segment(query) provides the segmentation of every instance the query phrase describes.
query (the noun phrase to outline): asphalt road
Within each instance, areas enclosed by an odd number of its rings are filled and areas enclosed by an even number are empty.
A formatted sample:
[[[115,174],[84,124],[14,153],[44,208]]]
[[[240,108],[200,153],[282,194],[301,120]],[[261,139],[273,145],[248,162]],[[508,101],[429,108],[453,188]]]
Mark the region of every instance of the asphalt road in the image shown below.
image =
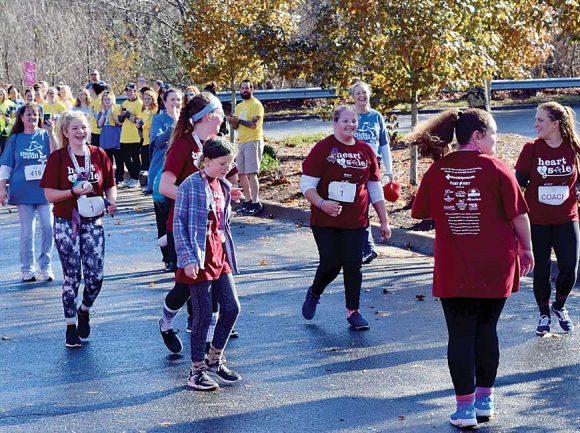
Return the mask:
[[[524,136],[535,137],[534,120],[535,112],[535,108],[514,108],[497,110],[497,109],[491,111],[497,123],[499,133],[516,133]],[[310,120],[266,122],[264,124],[264,130],[265,136],[274,139],[279,140],[287,136],[302,133],[332,133],[333,125],[331,121],[324,121],[314,119]],[[411,120],[410,115],[398,115],[397,118],[399,125],[398,131],[404,133],[410,131],[411,127]],[[432,116],[434,114],[423,114],[418,117],[420,122]],[[579,111],[579,107],[573,107],[578,115]]]
[[[95,305],[91,336],[81,349],[67,349],[64,344],[64,327],[60,294],[61,274],[56,251],[54,255],[56,279],[53,283],[19,283],[18,246],[19,226],[14,208],[0,208],[2,278],[0,282],[0,364],[0,432],[396,432],[457,431],[447,421],[455,401],[446,363],[446,331],[440,303],[430,296],[432,258],[396,248],[381,246],[381,257],[364,269],[362,312],[371,322],[369,332],[350,331],[346,323],[341,276],[324,294],[315,319],[307,323],[299,310],[316,268],[317,254],[310,229],[291,220],[234,218],[233,229],[242,273],[235,278],[243,309],[236,327],[241,337],[231,341],[226,352],[229,366],[243,375],[243,382],[207,394],[186,387],[189,359],[187,333],[181,332],[185,348],[181,355],[169,355],[156,328],[165,295],[172,285],[171,275],[161,272],[160,254],[155,246],[155,229],[151,203],[136,192],[120,192],[120,212],[115,219],[105,218],[107,241],[105,286]],[[502,356],[496,387],[498,417],[479,428],[480,432],[575,432],[580,430],[580,340],[579,333],[538,338],[534,334],[537,316],[529,279],[524,279],[522,291],[509,300],[499,325]],[[568,305],[574,319],[579,318],[580,302],[577,292],[573,292]],[[176,325],[185,330],[186,313],[177,316]],[[417,301],[417,295],[426,295],[425,300]]]

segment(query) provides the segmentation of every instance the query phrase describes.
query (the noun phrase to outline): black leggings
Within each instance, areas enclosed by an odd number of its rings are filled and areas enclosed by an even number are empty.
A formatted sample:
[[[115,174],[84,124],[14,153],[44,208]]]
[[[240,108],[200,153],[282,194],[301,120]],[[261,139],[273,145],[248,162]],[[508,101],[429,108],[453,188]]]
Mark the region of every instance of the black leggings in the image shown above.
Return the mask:
[[[576,281],[578,269],[579,245],[579,227],[578,222],[570,222],[560,225],[531,225],[531,233],[535,265],[533,273],[533,288],[536,301],[539,306],[548,306],[551,294],[550,272],[551,268],[551,251],[553,247],[557,260],[559,271],[556,281],[556,296],[564,299],[568,297]]]
[[[441,298],[441,302],[445,316],[449,336],[447,356],[450,372],[456,395],[466,395],[474,393],[476,387],[493,387],[499,364],[499,344],[497,334],[497,323],[507,299],[453,298]]]
[[[111,164],[115,163],[115,177],[117,186],[124,181],[124,169],[123,164],[119,157],[120,149],[106,149],[105,151],[110,160]]]
[[[350,310],[359,310],[360,294],[362,279],[361,271],[363,246],[368,236],[365,228],[351,229],[344,229],[329,227],[321,227],[313,226],[312,231],[319,251],[319,263],[311,289],[314,295],[320,296],[328,285],[338,276],[342,267],[343,271],[346,303],[346,308]]]
[[[131,180],[138,180],[140,169],[141,164],[140,159],[140,150],[141,146],[140,143],[120,143],[120,160],[121,166],[125,165],[130,176]]]

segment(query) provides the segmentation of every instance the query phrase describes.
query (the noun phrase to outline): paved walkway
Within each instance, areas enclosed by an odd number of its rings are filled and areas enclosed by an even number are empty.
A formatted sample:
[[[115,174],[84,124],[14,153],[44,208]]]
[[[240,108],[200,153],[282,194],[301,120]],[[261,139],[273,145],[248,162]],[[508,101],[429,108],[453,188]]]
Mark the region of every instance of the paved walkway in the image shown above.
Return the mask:
[[[120,212],[114,220],[106,216],[107,250],[105,287],[95,306],[92,335],[80,350],[65,348],[60,292],[61,272],[55,251],[55,283],[20,283],[18,268],[19,225],[13,208],[0,208],[2,278],[0,282],[0,360],[3,370],[0,380],[0,432],[394,432],[457,431],[446,421],[453,406],[453,394],[445,360],[446,336],[444,320],[438,301],[430,296],[432,258],[398,248],[380,245],[381,257],[364,269],[362,312],[372,326],[368,332],[349,331],[346,320],[341,276],[327,289],[315,319],[309,322],[301,318],[300,307],[317,265],[316,249],[309,228],[293,219],[281,219],[282,210],[269,208],[274,218],[234,218],[233,227],[242,273],[235,278],[243,310],[237,325],[241,338],[231,341],[227,351],[229,366],[244,376],[240,384],[211,393],[196,392],[186,386],[189,358],[187,333],[181,332],[185,348],[181,355],[169,355],[162,342],[156,325],[165,295],[172,285],[171,275],[163,273],[155,239],[155,224],[149,199],[136,192],[120,192]],[[536,313],[529,279],[524,279],[522,291],[509,300],[499,325],[502,355],[497,387],[499,417],[478,429],[482,432],[572,432],[580,430],[580,340],[577,334],[535,338]],[[575,292],[568,303],[574,319],[580,316],[580,301]],[[185,330],[186,314],[179,314],[176,325]]]

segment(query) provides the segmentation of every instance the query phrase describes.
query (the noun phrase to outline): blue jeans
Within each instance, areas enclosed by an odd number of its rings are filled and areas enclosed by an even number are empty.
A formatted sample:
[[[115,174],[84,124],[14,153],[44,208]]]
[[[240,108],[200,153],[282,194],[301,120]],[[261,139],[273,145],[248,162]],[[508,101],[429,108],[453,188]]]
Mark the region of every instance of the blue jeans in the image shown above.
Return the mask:
[[[21,264],[21,271],[34,273],[36,268],[35,261],[35,251],[34,244],[36,216],[36,212],[38,212],[41,232],[41,249],[37,263],[40,270],[51,271],[51,257],[54,244],[52,233],[53,221],[52,208],[51,204],[20,204],[16,205],[21,226],[20,252]]]
[[[192,307],[192,327],[190,336],[191,344],[191,362],[199,362],[205,359],[206,338],[211,322],[213,310],[212,305],[212,291],[219,305],[219,316],[211,344],[217,349],[223,350],[227,343],[240,311],[240,306],[232,273],[220,275],[218,280],[203,282],[189,285]]]
[[[367,239],[364,244],[363,247],[363,257],[364,257],[368,256],[371,252],[375,252],[375,246],[374,239],[372,233],[372,228],[370,220],[371,218],[371,212],[372,204],[369,204],[368,214],[369,220],[369,224],[366,229],[367,233]]]

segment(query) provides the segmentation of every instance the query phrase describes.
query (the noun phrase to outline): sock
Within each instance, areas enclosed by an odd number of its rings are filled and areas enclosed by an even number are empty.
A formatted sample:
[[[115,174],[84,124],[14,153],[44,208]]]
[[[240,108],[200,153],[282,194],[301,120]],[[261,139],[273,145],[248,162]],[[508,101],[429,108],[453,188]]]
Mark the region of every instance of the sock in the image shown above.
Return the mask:
[[[546,303],[541,303],[543,304],[538,303],[539,311],[540,312],[540,316],[546,315],[546,316],[550,317],[549,302],[548,300]]]
[[[207,363],[209,366],[213,366],[221,360],[222,352],[223,354],[223,349],[218,349],[213,346],[213,344],[211,344],[207,355]]]
[[[492,387],[486,388],[488,387],[476,387],[475,389],[475,393],[476,399],[484,399],[493,395],[494,388]]]
[[[173,321],[179,310],[172,310],[168,308],[166,304],[165,303],[164,307],[160,324],[161,329],[162,333],[168,331],[173,328]]]
[[[347,318],[350,318],[354,313],[360,311],[357,309],[353,310],[347,309]]]
[[[205,362],[203,361],[198,361],[196,362],[192,361],[192,365],[191,369],[193,374],[194,374],[205,369]]]
[[[219,314],[220,313],[212,313],[212,317],[209,329],[206,338],[206,342],[211,342],[213,339],[214,333],[218,318]]]
[[[88,315],[89,313],[89,309],[88,309],[82,305],[78,308],[78,314]]]
[[[560,310],[563,308],[568,296],[567,295],[563,295],[556,293],[556,299],[553,304],[553,308],[556,310]]]
[[[456,395],[456,401],[458,408],[461,407],[473,405],[475,401],[475,395],[473,392],[472,394],[464,395]]]

